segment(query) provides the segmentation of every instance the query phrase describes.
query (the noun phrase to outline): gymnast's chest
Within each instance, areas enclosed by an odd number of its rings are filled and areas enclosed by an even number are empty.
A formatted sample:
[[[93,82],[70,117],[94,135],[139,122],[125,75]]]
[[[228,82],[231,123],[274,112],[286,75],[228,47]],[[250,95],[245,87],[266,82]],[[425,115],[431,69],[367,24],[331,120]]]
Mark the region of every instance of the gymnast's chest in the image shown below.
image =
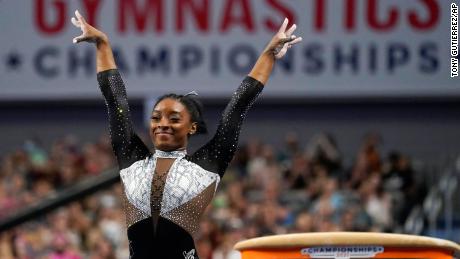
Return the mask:
[[[185,204],[195,198],[213,183],[218,184],[219,178],[217,174],[206,170],[198,165],[183,158],[176,158],[168,171],[166,176],[161,183],[156,182],[153,184],[162,186],[162,194],[160,206],[160,215],[168,212]],[[134,162],[131,166],[120,171],[121,180],[124,186],[125,194],[128,201],[139,210],[149,215],[151,214],[151,205],[152,183],[155,178],[158,182],[158,177],[154,177],[157,161],[157,157],[150,157]]]

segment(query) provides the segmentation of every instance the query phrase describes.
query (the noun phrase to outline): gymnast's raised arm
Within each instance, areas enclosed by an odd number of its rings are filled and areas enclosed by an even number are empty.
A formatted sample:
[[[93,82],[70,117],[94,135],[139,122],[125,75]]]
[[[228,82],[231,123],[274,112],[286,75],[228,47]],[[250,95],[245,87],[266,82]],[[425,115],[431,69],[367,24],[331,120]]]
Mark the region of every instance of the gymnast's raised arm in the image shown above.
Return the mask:
[[[273,37],[262,52],[249,74],[244,79],[232,97],[224,111],[221,118],[216,132],[213,138],[205,145],[196,152],[192,157],[199,164],[205,168],[209,168],[211,171],[216,172],[222,177],[236,150],[241,126],[247,111],[260,93],[263,87],[267,82],[271,73],[276,60],[284,56],[288,49],[294,44],[301,41],[303,38],[292,35],[297,25],[293,25],[287,30],[288,21],[286,18],[279,30]]]
[[[110,44],[107,35],[87,23],[80,13],[76,10],[75,17],[71,18],[72,23],[82,31],[81,35],[73,39],[73,43],[87,42],[94,43],[96,47],[96,55],[97,77],[100,89],[104,96],[108,111],[110,133],[112,141],[112,146],[119,165],[120,169],[126,168],[136,161],[142,159],[150,154],[149,150],[135,133],[133,128],[125,87],[120,74],[117,69]]]
[[[249,76],[259,81],[264,85],[266,84],[272,71],[274,64],[276,59],[282,58],[286,53],[289,48],[303,39],[300,37],[296,37],[293,33],[296,28],[296,24],[292,25],[288,30],[287,28],[288,22],[288,18],[285,18],[280,28],[270,41],[261,54],[249,74]]]

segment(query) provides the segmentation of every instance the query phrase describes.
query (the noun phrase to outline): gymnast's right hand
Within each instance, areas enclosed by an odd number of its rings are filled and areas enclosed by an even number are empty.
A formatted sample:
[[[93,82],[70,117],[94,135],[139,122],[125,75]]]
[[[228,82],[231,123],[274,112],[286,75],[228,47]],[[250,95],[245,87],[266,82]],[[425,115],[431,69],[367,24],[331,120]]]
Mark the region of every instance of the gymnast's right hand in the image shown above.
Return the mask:
[[[105,34],[94,27],[87,23],[83,16],[80,14],[78,10],[76,10],[75,13],[75,17],[71,17],[71,22],[77,27],[81,29],[82,33],[80,36],[76,37],[73,39],[73,43],[86,42],[96,43],[97,45],[100,43],[107,42],[108,40],[107,36]]]

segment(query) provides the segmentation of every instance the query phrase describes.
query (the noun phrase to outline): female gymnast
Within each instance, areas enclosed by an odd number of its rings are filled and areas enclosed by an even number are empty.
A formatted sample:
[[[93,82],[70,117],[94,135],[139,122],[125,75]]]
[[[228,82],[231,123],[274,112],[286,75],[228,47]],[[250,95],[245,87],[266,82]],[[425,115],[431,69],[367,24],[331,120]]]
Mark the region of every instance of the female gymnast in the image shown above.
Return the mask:
[[[286,18],[280,28],[263,51],[256,63],[234,94],[223,113],[216,132],[209,142],[192,154],[187,154],[186,149],[189,136],[207,132],[202,116],[201,106],[192,95],[167,94],[158,99],[152,112],[149,131],[155,150],[151,152],[133,130],[124,83],[116,66],[108,38],[105,34],[88,24],[77,10],[71,20],[74,25],[82,30],[82,34],[73,39],[73,43],[86,42],[94,43],[96,47],[97,69],[97,79],[108,109],[112,145],[119,167],[123,187],[130,253],[131,259],[144,258],[198,258],[192,237],[197,230],[200,218],[215,193],[217,186],[236,150],[240,128],[247,111],[262,90],[270,75],[276,59],[281,58],[293,44],[300,42],[302,38],[292,35],[297,25],[287,28],[288,22]]]

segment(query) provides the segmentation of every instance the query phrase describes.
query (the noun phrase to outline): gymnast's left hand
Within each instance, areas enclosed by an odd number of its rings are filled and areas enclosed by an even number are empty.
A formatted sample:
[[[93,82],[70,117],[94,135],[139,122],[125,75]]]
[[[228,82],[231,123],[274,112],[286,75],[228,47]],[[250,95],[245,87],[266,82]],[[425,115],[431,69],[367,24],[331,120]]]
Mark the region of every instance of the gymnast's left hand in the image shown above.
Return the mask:
[[[285,18],[282,25],[278,31],[274,36],[266,47],[264,52],[267,52],[273,55],[277,59],[282,58],[293,45],[301,41],[303,39],[292,34],[296,28],[296,24],[293,24],[288,30],[287,27],[289,20]]]

